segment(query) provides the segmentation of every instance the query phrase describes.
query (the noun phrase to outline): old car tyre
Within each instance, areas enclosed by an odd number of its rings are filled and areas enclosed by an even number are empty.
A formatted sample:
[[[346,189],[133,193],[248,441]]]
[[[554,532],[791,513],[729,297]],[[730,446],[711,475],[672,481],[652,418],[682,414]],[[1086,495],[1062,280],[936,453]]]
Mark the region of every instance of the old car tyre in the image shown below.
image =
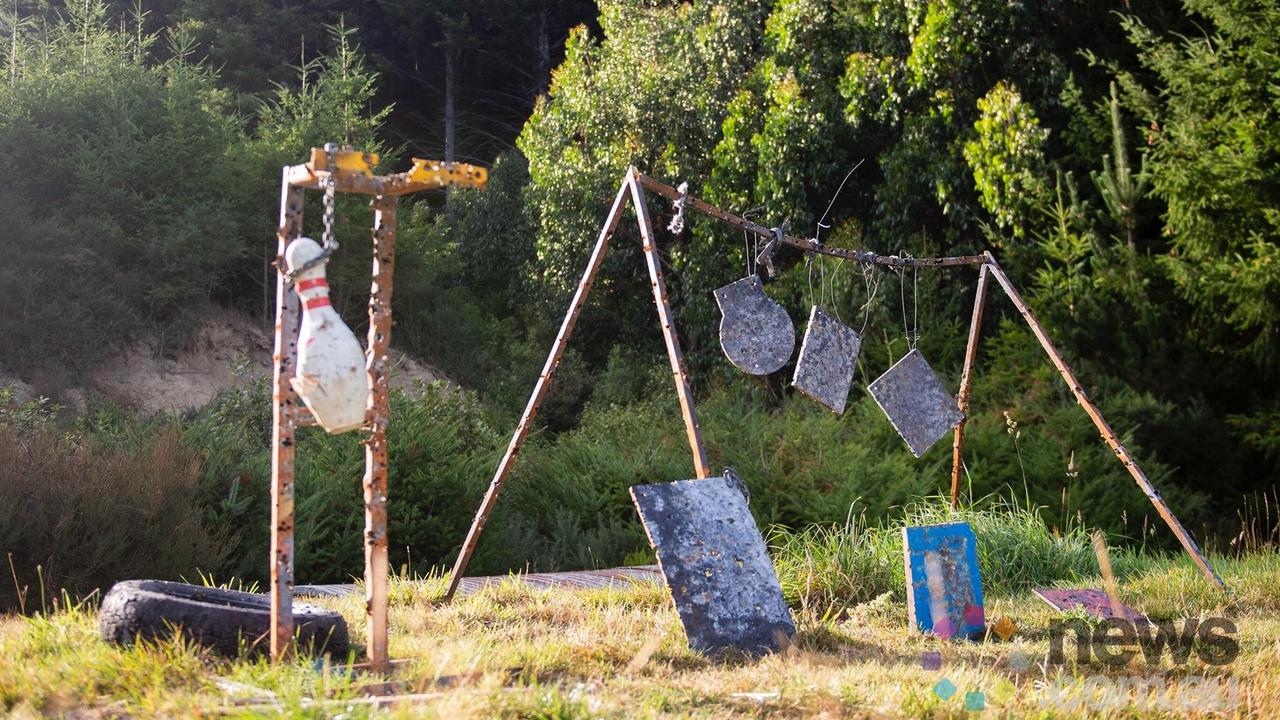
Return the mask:
[[[176,627],[186,637],[223,655],[235,657],[244,649],[249,652],[260,652],[269,649],[270,599],[265,595],[155,580],[131,580],[116,583],[104,598],[99,611],[99,632],[105,641],[123,645],[132,644],[137,638],[154,639],[171,637]],[[300,652],[322,652],[336,656],[345,656],[349,649],[348,629],[344,620],[338,613],[295,601],[293,605],[294,626]]]

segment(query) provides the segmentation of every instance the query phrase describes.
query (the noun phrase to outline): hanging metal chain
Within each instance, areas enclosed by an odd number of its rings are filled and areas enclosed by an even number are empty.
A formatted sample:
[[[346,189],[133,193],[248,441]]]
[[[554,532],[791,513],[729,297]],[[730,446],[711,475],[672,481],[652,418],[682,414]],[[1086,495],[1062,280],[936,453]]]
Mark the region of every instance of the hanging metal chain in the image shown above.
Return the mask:
[[[338,248],[338,243],[334,235],[335,208],[336,202],[336,177],[335,156],[336,146],[331,143],[325,145],[327,164],[330,169],[330,173],[324,189],[323,202],[323,222],[322,247],[325,258]]]
[[[303,273],[326,262],[339,246],[334,234],[336,197],[336,177],[337,173],[336,158],[338,147],[336,143],[326,143],[324,147],[326,155],[326,167],[328,173],[323,190],[323,212],[322,251],[319,255],[286,273],[286,280],[291,284]]]

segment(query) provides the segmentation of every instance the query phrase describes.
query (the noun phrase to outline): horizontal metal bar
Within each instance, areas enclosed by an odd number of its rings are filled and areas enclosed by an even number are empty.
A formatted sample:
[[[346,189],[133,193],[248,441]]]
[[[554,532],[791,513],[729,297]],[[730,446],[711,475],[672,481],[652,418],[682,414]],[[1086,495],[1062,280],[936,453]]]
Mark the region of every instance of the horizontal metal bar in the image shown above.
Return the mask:
[[[892,255],[887,256],[867,251],[860,251],[829,247],[812,239],[785,235],[782,242],[804,251],[842,258],[865,264],[895,267],[932,267],[975,266],[984,264],[988,261],[985,255],[918,258]],[[766,239],[774,238],[773,230],[713,206],[689,194],[684,205],[738,228]],[[672,200],[677,200],[682,196],[679,190],[635,170],[635,175],[642,185],[657,194]]]
[[[439,178],[422,179],[421,173],[416,179],[413,170],[384,176],[363,174],[358,172],[338,172],[335,190],[340,192],[378,196],[396,196],[445,187],[448,183],[443,184]],[[320,170],[313,170],[306,164],[289,166],[286,170],[287,181],[291,186],[315,190],[322,189],[324,181],[328,179],[330,173]]]
[[[320,425],[309,408],[299,402],[298,406],[294,409],[295,417],[295,427],[317,427]]]

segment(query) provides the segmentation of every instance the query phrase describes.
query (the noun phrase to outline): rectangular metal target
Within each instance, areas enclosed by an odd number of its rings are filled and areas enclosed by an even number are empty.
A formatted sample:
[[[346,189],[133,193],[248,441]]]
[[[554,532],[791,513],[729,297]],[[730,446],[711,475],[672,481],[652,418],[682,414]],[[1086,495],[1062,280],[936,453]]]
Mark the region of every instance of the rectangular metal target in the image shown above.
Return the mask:
[[[792,385],[805,394],[839,414],[844,413],[862,338],[857,332],[823,312],[816,304],[812,309],[799,354]]]
[[[915,456],[920,457],[938,440],[954,428],[964,417],[955,400],[917,349],[913,349],[883,374],[868,386],[868,390]]]
[[[746,498],[736,478],[717,477],[631,487],[630,491],[658,560],[692,649],[712,654],[732,649],[750,653],[780,650],[795,633],[794,624],[764,542],[747,505]]]
[[[909,622],[912,628],[920,632],[928,632],[943,638],[981,636],[985,629],[982,587],[974,533],[966,522],[903,528]]]

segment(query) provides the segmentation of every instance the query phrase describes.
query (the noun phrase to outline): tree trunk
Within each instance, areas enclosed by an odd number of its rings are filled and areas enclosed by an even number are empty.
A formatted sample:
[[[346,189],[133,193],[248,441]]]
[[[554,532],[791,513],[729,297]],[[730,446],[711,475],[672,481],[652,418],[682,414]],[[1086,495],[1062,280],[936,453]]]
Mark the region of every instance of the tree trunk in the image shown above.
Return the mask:
[[[548,93],[551,68],[550,29],[551,24],[550,9],[544,6],[539,13],[536,42],[537,52],[537,74],[534,97]]]
[[[445,162],[451,162],[455,160],[456,118],[456,51],[451,41],[446,43],[445,62],[445,104],[444,111],[445,133]]]

